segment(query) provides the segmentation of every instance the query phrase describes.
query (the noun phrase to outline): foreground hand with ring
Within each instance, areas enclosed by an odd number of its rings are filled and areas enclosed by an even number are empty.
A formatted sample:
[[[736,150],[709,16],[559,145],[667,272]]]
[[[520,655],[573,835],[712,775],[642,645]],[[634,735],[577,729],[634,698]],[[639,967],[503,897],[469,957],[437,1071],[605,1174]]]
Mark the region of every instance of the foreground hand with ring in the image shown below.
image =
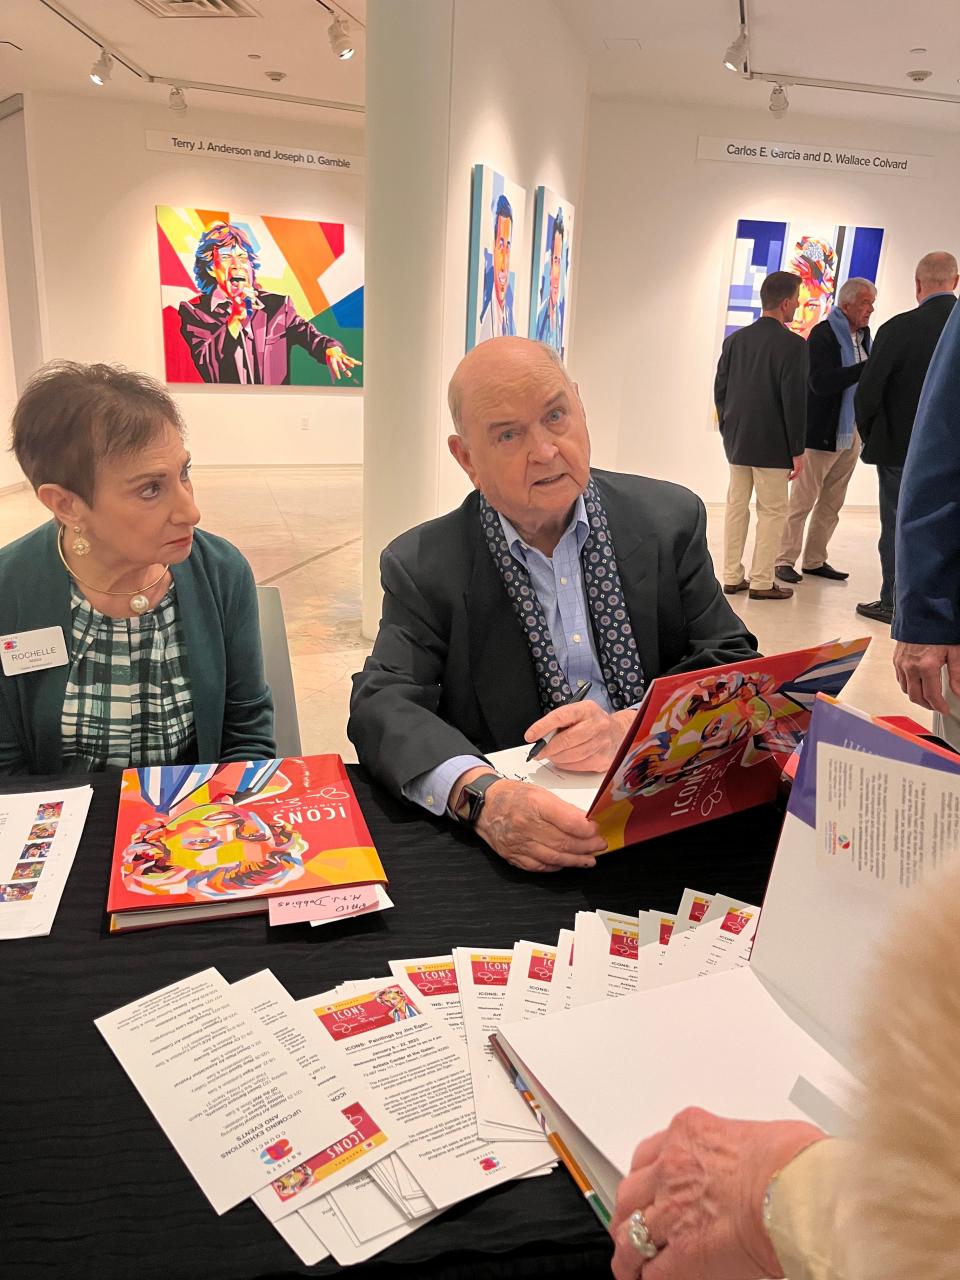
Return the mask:
[[[630,1242],[636,1250],[645,1261],[651,1260],[657,1256],[658,1247],[654,1244],[642,1210],[635,1210],[627,1220],[627,1235]]]

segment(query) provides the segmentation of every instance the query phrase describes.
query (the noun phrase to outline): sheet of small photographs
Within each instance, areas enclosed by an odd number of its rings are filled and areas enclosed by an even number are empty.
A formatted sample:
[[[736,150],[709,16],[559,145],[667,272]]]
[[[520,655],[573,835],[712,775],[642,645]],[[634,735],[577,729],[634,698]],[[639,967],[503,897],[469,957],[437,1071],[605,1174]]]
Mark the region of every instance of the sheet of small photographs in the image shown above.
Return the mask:
[[[36,810],[36,820],[31,827],[8,882],[0,884],[0,903],[20,902],[29,900],[33,897],[46,864],[63,810],[64,800],[40,802]]]
[[[0,796],[0,938],[43,937],[50,932],[82,833],[92,794],[91,788],[81,786],[50,792],[25,793]]]

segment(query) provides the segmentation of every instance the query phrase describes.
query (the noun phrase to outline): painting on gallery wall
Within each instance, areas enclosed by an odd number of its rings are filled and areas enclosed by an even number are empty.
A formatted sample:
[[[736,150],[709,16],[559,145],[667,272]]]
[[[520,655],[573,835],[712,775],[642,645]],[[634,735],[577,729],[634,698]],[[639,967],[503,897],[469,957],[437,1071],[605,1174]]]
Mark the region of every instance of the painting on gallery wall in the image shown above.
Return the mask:
[[[157,206],[157,228],[166,377],[168,383],[236,384],[254,386],[363,386],[363,244],[360,230],[348,224],[243,213],[233,210]]]
[[[525,334],[527,300],[518,296],[518,268],[521,254],[529,252],[524,237],[526,191],[490,166],[476,165],[473,172],[473,189],[469,257],[466,350],[489,338]]]
[[[529,331],[529,336],[549,344],[564,358],[567,344],[566,325],[569,309],[574,211],[573,205],[545,187],[539,187],[535,193],[534,246]]]
[[[727,297],[724,336],[752,323],[761,315],[760,286],[765,276],[776,270],[792,271],[801,277],[800,302],[791,328],[805,339],[816,324],[825,319],[832,309],[838,289],[850,277],[860,277],[876,281],[884,233],[882,228],[809,222],[792,223],[741,218],[737,224],[731,281]]]

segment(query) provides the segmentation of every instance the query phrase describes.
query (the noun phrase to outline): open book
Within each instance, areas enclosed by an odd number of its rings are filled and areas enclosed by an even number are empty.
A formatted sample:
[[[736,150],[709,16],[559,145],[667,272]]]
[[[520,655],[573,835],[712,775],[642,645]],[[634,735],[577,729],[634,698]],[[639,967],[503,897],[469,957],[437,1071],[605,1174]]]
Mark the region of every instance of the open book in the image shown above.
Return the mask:
[[[805,649],[656,679],[651,684],[606,775],[568,773],[539,758],[527,763],[528,745],[490,754],[487,759],[504,775],[540,785],[587,812],[598,824],[610,851],[684,827],[774,800],[783,767],[806,733],[816,694],[838,695],[858,665],[871,641],[864,638],[845,643],[833,642]]]

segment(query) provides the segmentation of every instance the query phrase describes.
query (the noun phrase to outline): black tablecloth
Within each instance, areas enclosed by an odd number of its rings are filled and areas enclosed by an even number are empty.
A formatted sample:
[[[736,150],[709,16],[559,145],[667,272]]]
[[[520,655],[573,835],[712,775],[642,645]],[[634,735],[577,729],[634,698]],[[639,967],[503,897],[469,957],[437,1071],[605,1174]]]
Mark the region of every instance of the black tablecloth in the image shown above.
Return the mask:
[[[391,800],[354,766],[351,779],[388,873],[396,909],[315,929],[302,925],[270,928],[264,915],[108,936],[104,911],[118,791],[117,778],[91,777],[95,792],[83,839],[50,937],[0,943],[0,1273],[6,1275],[134,1280],[331,1274],[339,1269],[331,1260],[306,1270],[249,1201],[219,1218],[198,1189],[92,1023],[94,1018],[212,964],[231,982],[268,967],[297,999],[350,979],[386,972],[388,959],[446,952],[456,945],[508,947],[522,937],[550,943],[580,909],[675,909],[685,885],[759,902],[764,890],[781,817],[772,807],[727,818],[604,857],[594,869],[538,877],[514,870],[467,833]],[[608,1276],[610,1243],[563,1169],[548,1177],[519,1181],[457,1207],[353,1272],[358,1277]],[[3,790],[39,790],[57,781],[32,779]]]

